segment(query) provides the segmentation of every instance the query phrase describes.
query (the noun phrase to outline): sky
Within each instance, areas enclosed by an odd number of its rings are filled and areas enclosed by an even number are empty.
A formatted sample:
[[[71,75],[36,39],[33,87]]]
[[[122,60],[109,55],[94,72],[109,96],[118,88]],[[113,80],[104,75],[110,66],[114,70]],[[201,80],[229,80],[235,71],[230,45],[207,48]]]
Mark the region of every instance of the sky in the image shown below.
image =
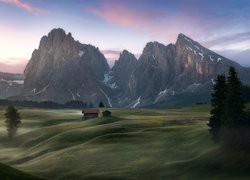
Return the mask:
[[[182,33],[212,50],[224,56],[237,62],[243,66],[250,66],[250,0],[134,0],[0,0],[0,71],[5,72],[22,73],[31,56],[34,49],[38,48],[41,37],[48,34],[54,28],[62,28],[67,32],[71,32],[74,38],[85,44],[91,44],[98,47],[103,53],[111,66],[118,57],[120,52],[125,49],[133,53],[138,57],[142,52],[145,45],[151,41],[157,41],[166,45],[170,43],[175,43],[179,33]]]

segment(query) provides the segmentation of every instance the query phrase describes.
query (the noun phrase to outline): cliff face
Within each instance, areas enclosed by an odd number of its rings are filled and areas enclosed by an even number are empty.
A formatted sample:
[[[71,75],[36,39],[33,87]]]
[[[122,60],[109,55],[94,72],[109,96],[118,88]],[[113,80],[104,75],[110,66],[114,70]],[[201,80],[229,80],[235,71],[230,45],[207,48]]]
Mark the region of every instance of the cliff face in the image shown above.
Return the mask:
[[[111,71],[114,78],[114,81],[119,88],[120,86],[123,90],[127,85],[131,75],[135,68],[138,62],[134,55],[126,50],[124,50],[120,55],[119,59],[116,61]]]
[[[64,30],[60,29],[54,29],[46,36],[42,37],[39,48],[33,52],[32,56],[25,70],[25,76],[24,87],[22,93],[27,99],[42,101],[49,100],[60,102],[65,102],[71,100],[80,100],[97,102],[106,99],[99,87],[100,82],[104,77],[105,72],[109,71],[109,67],[105,58],[98,49],[93,46],[82,44],[74,40],[70,33],[66,34]]]
[[[230,66],[236,67],[241,74],[246,73],[246,70],[238,64],[223,57],[213,52],[194,41],[183,34],[179,34],[176,44],[170,44],[166,46],[157,42],[148,43],[144,49],[136,67],[132,73],[128,84],[126,93],[132,106],[146,106],[150,104],[155,104],[167,101],[172,98],[186,93],[204,93],[208,96],[214,80],[218,74],[227,74],[228,68]],[[250,83],[246,78],[246,82]]]

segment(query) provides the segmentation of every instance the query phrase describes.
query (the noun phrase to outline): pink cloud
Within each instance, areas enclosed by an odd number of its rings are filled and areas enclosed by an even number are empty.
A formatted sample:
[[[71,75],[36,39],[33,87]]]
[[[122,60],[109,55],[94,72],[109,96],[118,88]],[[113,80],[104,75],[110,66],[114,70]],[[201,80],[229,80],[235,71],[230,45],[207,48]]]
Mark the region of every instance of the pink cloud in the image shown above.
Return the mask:
[[[105,1],[105,3],[100,3],[99,6],[95,7],[90,7],[86,9],[87,11],[88,12],[95,15],[103,18],[107,21],[112,23],[116,23],[122,26],[127,27],[138,29],[139,29],[148,25],[149,23],[153,25],[156,18],[157,18],[163,13],[156,11],[144,9],[140,9],[140,10],[126,6],[125,4],[116,4]],[[150,13],[147,12],[151,11],[150,12]]]
[[[0,58],[0,72],[18,73],[23,73],[26,66],[28,62],[28,59],[20,58],[5,58],[7,59]]]
[[[101,51],[104,55],[107,60],[109,65],[112,67],[114,65],[115,61],[119,59],[120,53],[120,51],[114,50],[101,50]]]
[[[144,6],[142,7],[131,7],[125,4],[120,4],[110,3],[105,0],[105,3],[101,3],[97,6],[87,8],[86,11],[94,15],[102,18],[106,21],[110,23],[114,23],[119,25],[125,27],[136,30],[136,31],[146,33],[154,37],[159,37],[167,40],[173,42],[175,41],[178,34],[182,32],[181,29],[187,29],[186,25],[179,22],[183,22],[183,19],[187,19],[187,15],[178,15],[176,16],[172,14],[165,11],[163,12],[159,10],[156,11],[151,8],[151,9]]]
[[[120,51],[112,50],[103,50],[101,51],[108,60],[110,60],[114,61],[118,59],[120,55]]]
[[[115,1],[101,1],[98,5],[84,9],[89,13],[99,17],[110,23],[112,23],[135,30],[139,32],[148,34],[154,38],[160,38],[165,40],[169,42],[175,42],[177,37],[179,33],[183,33],[193,38],[200,37],[200,33],[201,34],[215,28],[216,24],[212,23],[206,23],[202,17],[197,15],[201,13],[200,10],[195,7],[194,8],[192,3],[184,1],[181,6],[178,12],[174,12],[170,10],[163,10],[151,8],[146,6],[134,6],[127,4],[116,3]],[[194,0],[192,2],[194,3],[198,0]],[[205,16],[208,13],[204,12]]]
[[[20,8],[25,10],[26,11],[33,13],[36,13],[42,11],[38,9],[29,4],[24,2],[20,0],[0,0],[0,2],[1,2],[13,5]]]

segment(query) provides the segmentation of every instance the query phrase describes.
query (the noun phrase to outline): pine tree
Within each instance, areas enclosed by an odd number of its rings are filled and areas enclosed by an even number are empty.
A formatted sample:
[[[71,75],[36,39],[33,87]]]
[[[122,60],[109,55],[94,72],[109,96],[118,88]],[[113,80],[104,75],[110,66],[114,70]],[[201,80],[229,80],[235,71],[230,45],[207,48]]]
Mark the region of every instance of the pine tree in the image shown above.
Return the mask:
[[[225,113],[223,117],[222,126],[223,127],[221,133],[221,144],[224,149],[229,150],[246,150],[250,148],[250,133],[249,135],[250,130],[248,124],[247,112],[245,110],[245,102],[243,98],[243,90],[241,82],[239,78],[238,77],[237,73],[233,67],[229,67],[229,74],[227,78],[226,87],[227,87],[225,103],[225,109],[224,111]]]
[[[88,107],[90,108],[94,108],[94,104],[91,102],[90,102]]]
[[[241,82],[238,77],[237,72],[236,72],[234,67],[230,67],[229,70],[229,74],[227,78],[226,87],[227,87],[225,103],[225,121],[223,121],[224,125],[227,127],[235,127],[243,125],[246,120],[246,114],[244,110],[245,108],[243,97],[243,91]]]
[[[8,133],[8,137],[11,139],[13,138],[17,131],[17,130],[19,127],[21,123],[21,118],[20,114],[17,109],[12,106],[10,106],[6,109],[5,118],[6,116],[6,121],[5,121]]]
[[[212,98],[211,101],[212,109],[210,113],[213,115],[210,117],[208,125],[210,128],[209,130],[212,135],[212,138],[216,144],[217,143],[219,142],[219,133],[221,129],[221,123],[224,112],[224,105],[225,107],[224,101],[226,97],[226,93],[225,95],[226,89],[226,83],[225,76],[223,75],[218,75],[217,78],[215,85],[213,87],[213,93],[211,94]]]
[[[100,108],[103,108],[104,106],[103,102],[100,102],[99,105]]]

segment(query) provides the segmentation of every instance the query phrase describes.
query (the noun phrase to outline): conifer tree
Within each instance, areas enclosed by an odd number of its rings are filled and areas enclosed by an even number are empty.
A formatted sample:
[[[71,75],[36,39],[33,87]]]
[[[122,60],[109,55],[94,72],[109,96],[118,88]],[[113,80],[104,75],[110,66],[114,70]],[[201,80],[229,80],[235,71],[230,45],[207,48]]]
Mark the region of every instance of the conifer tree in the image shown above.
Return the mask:
[[[210,128],[209,130],[212,135],[212,138],[216,144],[217,143],[219,142],[219,133],[221,129],[221,124],[222,118],[224,114],[224,105],[225,107],[224,101],[226,97],[226,83],[225,76],[223,75],[218,75],[217,78],[216,82],[213,87],[213,93],[211,94],[212,98],[211,101],[212,109],[210,113],[213,115],[210,117],[208,125]]]
[[[247,113],[245,109],[245,102],[243,98],[243,87],[235,69],[236,68],[230,67],[229,70],[229,74],[227,78],[226,85],[226,91],[225,108],[224,112],[225,112],[222,123],[221,140],[221,144],[224,149],[229,150],[246,150],[250,148],[250,133],[249,135],[250,130],[248,124],[248,122]]]
[[[103,102],[100,102],[99,105],[100,108],[103,108],[104,106]]]
[[[88,107],[90,108],[94,108],[94,104],[91,102],[90,102]]]
[[[225,127],[237,127],[243,125],[246,120],[246,114],[244,110],[245,108],[243,97],[243,91],[242,87],[243,87],[239,78],[238,77],[237,72],[236,72],[234,67],[230,67],[229,70],[229,74],[227,78],[226,85],[227,89],[226,93],[225,106],[225,115],[223,123],[224,123]]]
[[[21,123],[21,118],[20,114],[17,109],[12,106],[10,106],[6,109],[5,118],[6,116],[6,121],[5,121],[8,133],[8,137],[11,139],[13,138],[17,131],[17,130]]]

